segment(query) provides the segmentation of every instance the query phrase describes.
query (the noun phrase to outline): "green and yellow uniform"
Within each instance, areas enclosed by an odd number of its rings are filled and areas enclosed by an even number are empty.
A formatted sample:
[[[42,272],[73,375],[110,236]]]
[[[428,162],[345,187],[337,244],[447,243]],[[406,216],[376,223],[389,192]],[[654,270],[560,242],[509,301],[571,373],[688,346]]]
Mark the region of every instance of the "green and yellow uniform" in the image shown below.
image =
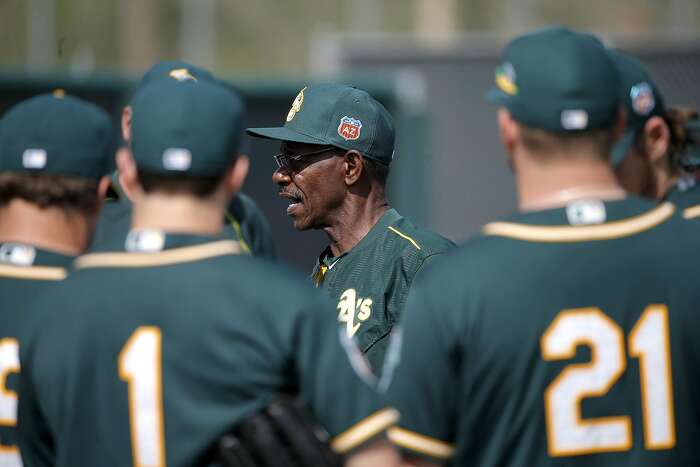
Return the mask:
[[[391,433],[392,441],[409,452],[451,465],[503,466],[670,466],[699,465],[700,411],[700,343],[697,320],[698,278],[698,258],[697,229],[675,214],[671,203],[657,205],[634,198],[616,202],[573,203],[567,208],[518,215],[506,221],[487,224],[481,236],[469,242],[415,286],[404,317],[402,357],[389,390],[390,401],[402,412],[400,428]],[[586,217],[606,222],[593,224],[578,224]]]
[[[417,274],[428,264],[455,246],[452,242],[434,233],[416,226],[393,209],[389,209],[359,243],[348,252],[338,257],[333,257],[329,247],[321,254],[312,274],[315,285],[327,293],[336,305],[338,319],[349,338],[355,337],[361,350],[368,360],[375,374],[380,376],[391,330],[399,322],[408,292]]]
[[[267,219],[255,201],[249,196],[243,193],[238,193],[229,206],[225,214],[223,237],[239,241],[243,250],[257,256],[262,256],[272,259],[276,258],[276,251],[271,228]],[[124,246],[118,243],[123,242],[131,226],[131,204],[123,195],[117,200],[112,200],[103,206],[91,249],[95,251],[106,251]]]
[[[404,303],[413,280],[423,266],[454,246],[452,242],[432,232],[417,226],[389,208],[367,234],[349,251],[337,257],[333,257],[329,246],[320,254],[312,274],[313,282],[329,294],[336,306],[338,319],[348,336],[356,338],[375,375],[381,375],[388,339],[394,325],[400,320]],[[342,150],[359,152],[362,157],[388,169],[395,156],[395,132],[393,118],[383,106],[365,91],[349,86],[333,84],[316,84],[303,88],[295,98],[283,127],[246,129],[251,136],[290,142],[328,146]]]
[[[18,377],[20,368],[19,361],[19,351],[27,328],[32,326],[35,317],[29,306],[36,297],[56,282],[64,279],[73,258],[23,244],[7,243],[0,243],[0,294],[3,298],[3,311],[0,315],[0,373],[3,377],[0,392],[0,465],[11,467],[22,465],[20,459],[16,436]]]
[[[96,253],[77,258],[75,272],[38,305],[42,322],[22,352],[22,362],[27,362],[20,404],[22,451],[29,465],[42,465],[48,457],[55,466],[134,465],[162,465],[177,466],[206,465],[206,457],[221,435],[283,391],[298,392],[319,422],[333,435],[332,447],[346,453],[385,431],[397,418],[394,411],[385,409],[372,389],[357,376],[346,354],[333,316],[328,313],[329,304],[301,279],[280,270],[280,266],[241,253],[241,244],[228,240],[183,235],[167,235],[163,251]],[[260,295],[262,283],[271,293]]]
[[[73,180],[94,181],[96,192],[98,179],[107,174],[108,159],[113,155],[111,146],[113,131],[108,115],[96,106],[76,98],[57,93],[40,95],[21,102],[7,111],[0,123],[0,172],[4,175],[44,177],[44,183],[51,183],[53,176],[62,176]],[[43,293],[65,279],[73,257],[27,244],[13,232],[10,241],[0,242],[0,293],[3,303],[0,313],[0,464],[4,467],[22,467],[18,448],[17,409],[19,392],[20,352],[25,343],[25,337],[34,329],[43,325],[32,305]],[[28,187],[24,193],[16,193],[16,198],[31,204],[36,194]],[[44,208],[61,209],[65,207],[50,200]],[[39,232],[47,238],[57,232]],[[2,187],[5,195],[10,191],[10,187]],[[2,231],[0,236],[7,238],[7,232]]]

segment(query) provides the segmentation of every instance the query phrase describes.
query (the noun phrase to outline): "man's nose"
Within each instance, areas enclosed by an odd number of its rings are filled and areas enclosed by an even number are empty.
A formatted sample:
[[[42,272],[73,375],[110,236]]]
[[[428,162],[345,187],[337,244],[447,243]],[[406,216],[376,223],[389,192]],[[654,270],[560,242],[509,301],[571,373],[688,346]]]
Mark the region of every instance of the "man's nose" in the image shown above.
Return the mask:
[[[286,168],[281,167],[273,172],[272,177],[272,182],[279,185],[285,185],[291,182],[291,178]]]

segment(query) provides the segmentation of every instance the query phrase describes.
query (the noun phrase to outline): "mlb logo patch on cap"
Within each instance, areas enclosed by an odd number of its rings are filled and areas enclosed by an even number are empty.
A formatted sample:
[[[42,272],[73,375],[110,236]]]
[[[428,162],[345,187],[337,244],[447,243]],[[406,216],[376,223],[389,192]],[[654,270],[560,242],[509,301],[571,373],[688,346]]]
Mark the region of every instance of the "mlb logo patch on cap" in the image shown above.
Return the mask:
[[[347,141],[351,140],[355,140],[359,139],[361,131],[362,126],[362,122],[359,120],[351,117],[345,116],[341,118],[340,123],[338,129],[338,134]]]
[[[24,168],[31,169],[42,169],[46,167],[47,161],[47,152],[43,149],[28,149],[23,152],[22,161]]]
[[[192,164],[192,154],[188,149],[180,148],[169,148],[164,151],[163,156],[163,166],[166,170],[177,171],[185,171],[189,170]]]

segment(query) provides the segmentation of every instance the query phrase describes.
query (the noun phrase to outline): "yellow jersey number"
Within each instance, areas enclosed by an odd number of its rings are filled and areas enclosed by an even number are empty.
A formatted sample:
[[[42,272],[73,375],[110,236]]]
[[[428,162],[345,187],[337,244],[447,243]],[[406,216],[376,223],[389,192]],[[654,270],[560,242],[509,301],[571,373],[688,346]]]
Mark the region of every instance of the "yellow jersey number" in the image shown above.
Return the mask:
[[[626,350],[623,330],[599,308],[584,308],[565,310],[559,313],[541,338],[541,349],[544,360],[553,361],[574,358],[578,345],[588,345],[591,350],[591,362],[568,365],[547,388],[544,394],[548,450],[551,456],[555,457],[630,450],[633,443],[630,416],[622,416],[581,419],[581,399],[604,396],[624,372],[627,364],[626,353],[640,361],[640,383],[643,407],[644,446],[650,450],[672,449],[676,441],[668,315],[666,305],[649,305],[629,335]]]

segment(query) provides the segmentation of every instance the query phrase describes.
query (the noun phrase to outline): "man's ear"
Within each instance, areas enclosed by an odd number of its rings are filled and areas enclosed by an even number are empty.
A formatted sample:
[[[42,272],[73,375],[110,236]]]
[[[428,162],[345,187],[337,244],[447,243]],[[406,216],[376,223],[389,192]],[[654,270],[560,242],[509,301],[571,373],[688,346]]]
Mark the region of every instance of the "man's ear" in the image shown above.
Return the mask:
[[[117,153],[116,159],[118,171],[119,182],[122,190],[129,200],[134,201],[134,198],[139,195],[142,191],[138,177],[138,171],[131,152],[128,148],[120,148]]]
[[[349,187],[357,183],[364,172],[365,172],[364,159],[360,152],[354,150],[350,150],[345,153],[343,165],[344,169],[345,182]]]
[[[250,160],[247,155],[241,154],[236,159],[233,165],[229,170],[224,180],[225,188],[228,196],[230,197],[234,195],[242,189],[250,167]]]
[[[657,163],[663,159],[668,153],[671,135],[668,127],[662,117],[654,116],[647,120],[643,130],[644,146],[646,155],[650,160],[651,163]]]
[[[122,138],[129,144],[131,140],[131,130],[132,112],[132,108],[129,106],[125,106],[122,112],[121,121]]]
[[[505,108],[499,108],[498,113],[498,122],[500,135],[502,143],[508,154],[512,155],[515,149],[515,147],[519,138],[519,130],[516,123],[512,118],[509,111]]]
[[[100,178],[98,183],[97,196],[97,200],[96,211],[99,212],[104,202],[109,188],[111,183],[111,178],[108,176],[104,176]]]

